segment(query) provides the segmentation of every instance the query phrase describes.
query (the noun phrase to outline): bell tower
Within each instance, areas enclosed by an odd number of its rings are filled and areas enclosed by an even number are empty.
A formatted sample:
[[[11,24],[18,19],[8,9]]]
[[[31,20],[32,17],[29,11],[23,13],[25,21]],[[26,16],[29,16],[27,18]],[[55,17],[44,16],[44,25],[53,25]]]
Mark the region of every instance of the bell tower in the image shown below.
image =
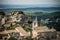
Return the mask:
[[[38,28],[38,24],[37,15],[36,17],[32,24],[32,29],[36,28],[37,26]]]

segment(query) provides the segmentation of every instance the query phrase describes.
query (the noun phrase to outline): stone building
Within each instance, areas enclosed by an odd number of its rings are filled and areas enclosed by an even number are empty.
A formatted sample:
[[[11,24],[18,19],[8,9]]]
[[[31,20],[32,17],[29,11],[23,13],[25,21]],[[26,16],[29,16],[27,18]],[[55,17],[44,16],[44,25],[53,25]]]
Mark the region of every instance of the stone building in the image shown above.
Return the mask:
[[[36,19],[33,21],[32,26],[32,38],[38,38],[36,39],[46,40],[44,39],[48,40],[51,39],[55,39],[56,37],[56,30],[53,28],[50,29],[46,26],[38,26],[37,16]]]

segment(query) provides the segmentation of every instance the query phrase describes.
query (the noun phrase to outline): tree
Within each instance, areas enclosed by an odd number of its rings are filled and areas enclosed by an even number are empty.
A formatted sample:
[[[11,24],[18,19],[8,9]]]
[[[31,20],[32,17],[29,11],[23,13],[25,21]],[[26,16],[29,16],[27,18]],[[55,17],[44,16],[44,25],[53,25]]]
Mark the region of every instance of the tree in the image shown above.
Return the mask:
[[[60,16],[55,16],[51,18],[48,18],[50,19],[48,20],[53,22],[48,22],[47,26],[50,28],[54,27],[57,31],[60,31],[60,19],[59,21],[60,17]],[[58,20],[56,23],[57,18]]]
[[[18,11],[18,14],[22,14],[25,15],[23,11],[19,10],[15,10],[17,11],[14,11],[12,15],[16,14]]]
[[[25,26],[24,29],[28,32],[32,30],[32,28],[28,26]]]
[[[28,25],[29,23],[31,28],[32,28],[31,23],[32,25],[32,21],[30,19],[28,22]],[[32,29],[31,29],[30,34],[30,38],[33,38],[32,37]],[[32,40],[33,39],[31,39],[31,40]]]
[[[5,16],[5,13],[1,11],[0,14],[1,15]]]
[[[5,15],[5,14],[2,10],[0,13],[0,15],[3,19]]]
[[[12,37],[10,38],[8,39],[10,40],[18,40],[16,38]]]

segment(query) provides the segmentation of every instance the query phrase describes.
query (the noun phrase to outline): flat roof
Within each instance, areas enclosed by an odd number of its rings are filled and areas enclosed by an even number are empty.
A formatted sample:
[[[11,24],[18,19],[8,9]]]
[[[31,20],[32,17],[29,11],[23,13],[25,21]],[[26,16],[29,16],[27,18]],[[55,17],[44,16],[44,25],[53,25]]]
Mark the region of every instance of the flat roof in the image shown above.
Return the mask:
[[[14,30],[7,30],[5,31],[1,31],[0,34],[8,34],[16,31]]]

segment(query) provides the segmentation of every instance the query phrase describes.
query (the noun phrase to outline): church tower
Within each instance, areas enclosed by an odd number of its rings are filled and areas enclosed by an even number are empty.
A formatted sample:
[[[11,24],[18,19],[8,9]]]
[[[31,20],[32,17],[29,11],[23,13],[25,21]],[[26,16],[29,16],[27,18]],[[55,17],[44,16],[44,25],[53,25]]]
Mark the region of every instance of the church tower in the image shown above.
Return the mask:
[[[32,24],[32,29],[36,28],[37,26],[38,28],[38,24],[37,15],[36,17]]]

